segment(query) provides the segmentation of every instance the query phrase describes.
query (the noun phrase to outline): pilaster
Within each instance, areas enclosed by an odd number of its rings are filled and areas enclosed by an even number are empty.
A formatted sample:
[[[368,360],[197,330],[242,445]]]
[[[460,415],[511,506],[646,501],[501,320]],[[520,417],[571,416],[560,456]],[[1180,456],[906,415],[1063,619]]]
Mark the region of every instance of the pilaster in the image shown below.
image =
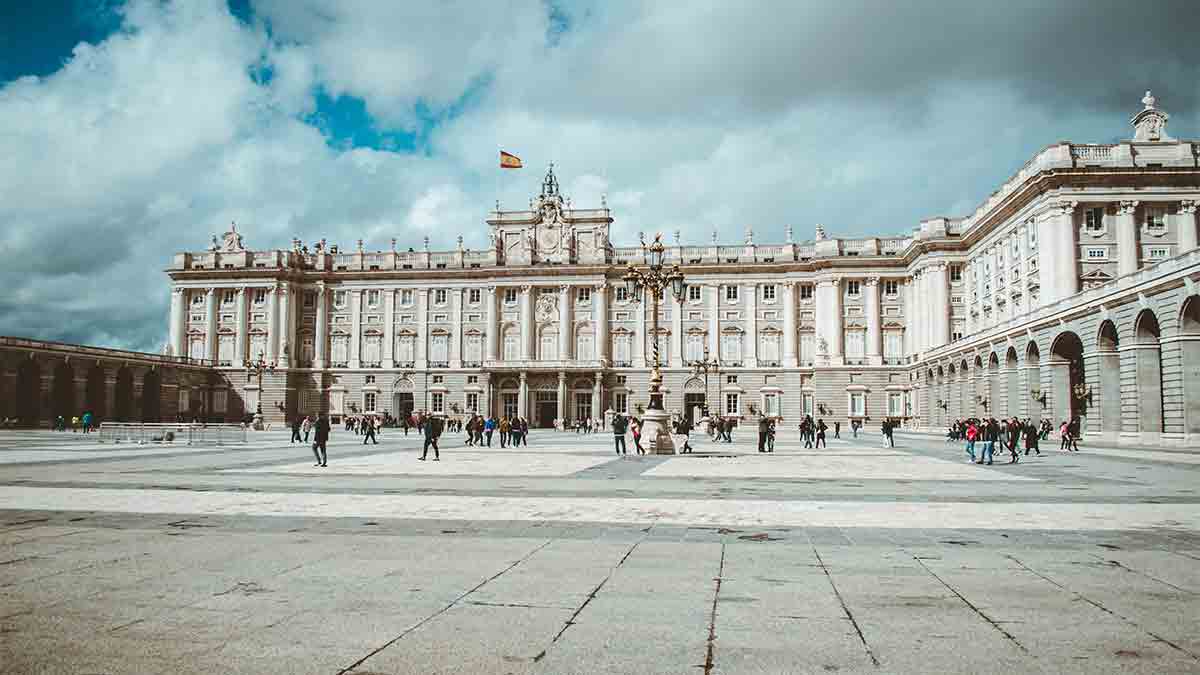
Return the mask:
[[[415,363],[417,369],[426,369],[428,365],[429,330],[428,326],[429,316],[429,288],[419,288],[416,293],[417,301],[416,315],[417,329]]]
[[[316,301],[317,305],[316,322],[314,333],[314,360],[313,367],[317,369],[326,368],[328,344],[328,295],[324,282],[318,282],[316,289]]]
[[[758,342],[757,291],[758,285],[754,283],[744,285],[743,290],[746,295],[746,307],[747,315],[745,324],[747,333],[746,358],[744,365],[752,368],[758,365],[757,360]]]
[[[486,359],[490,361],[499,361],[500,324],[497,303],[497,286],[489,285],[486,289],[486,309],[487,315],[486,338]]]
[[[1177,225],[1179,254],[1186,253],[1198,247],[1198,231],[1200,224],[1197,213],[1200,203],[1196,200],[1184,200],[1179,203],[1178,212],[1175,217]]]
[[[865,355],[868,365],[882,365],[882,341],[880,307],[880,277],[869,277],[864,280],[864,311],[866,322],[866,336]]]
[[[784,304],[783,313],[784,319],[783,356],[783,366],[789,368],[794,368],[798,366],[796,308],[796,283],[790,280],[783,282]]]
[[[206,352],[207,358],[215,364],[217,362],[218,354],[217,315],[217,297],[215,288],[207,288],[206,293]]]
[[[559,286],[559,308],[558,359],[565,361],[572,361],[573,329],[573,294],[571,285],[564,284]]]
[[[361,368],[362,312],[362,290],[350,290],[348,295],[351,306],[350,345],[349,368]]]
[[[1135,272],[1140,268],[1140,256],[1136,218],[1136,212],[1140,202],[1136,200],[1125,200],[1118,203],[1116,222],[1116,231],[1118,255],[1118,275],[1121,276]]]
[[[536,338],[532,302],[532,293],[533,287],[529,285],[522,285],[520,293],[521,346],[520,355],[522,361],[529,362],[534,358],[534,344]],[[523,415],[525,410],[523,405],[521,409]]]
[[[460,288],[451,289],[451,315],[452,327],[450,351],[450,368],[462,368],[463,334],[462,318],[463,306],[463,295],[466,289]]]
[[[243,287],[237,289],[236,302],[236,339],[233,364],[234,367],[241,367],[247,359],[248,328],[246,295],[248,290]]]
[[[381,352],[382,368],[390,369],[395,367],[394,351],[395,345],[395,317],[396,289],[389,288],[383,291],[384,311],[384,322]]]

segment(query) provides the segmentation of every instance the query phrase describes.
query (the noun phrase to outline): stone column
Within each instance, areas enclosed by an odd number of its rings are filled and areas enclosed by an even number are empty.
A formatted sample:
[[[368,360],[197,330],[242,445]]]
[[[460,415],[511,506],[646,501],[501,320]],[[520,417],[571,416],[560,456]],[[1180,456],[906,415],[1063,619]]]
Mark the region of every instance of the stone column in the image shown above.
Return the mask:
[[[240,368],[247,359],[248,339],[247,300],[246,302],[247,288],[237,288],[236,307],[236,339],[233,365]]]
[[[533,360],[535,352],[534,346],[536,337],[532,301],[532,295],[533,287],[525,284],[521,289],[520,301],[521,343],[520,355],[522,361],[527,362]]]
[[[717,359],[721,358],[720,345],[720,335],[719,331],[720,323],[720,287],[718,283],[707,287],[711,291],[710,295],[710,303],[706,309],[710,312],[709,319],[709,331],[708,340],[710,352],[710,358]]]
[[[683,368],[683,324],[684,300],[675,298],[673,293],[668,290],[667,295],[672,308],[671,327],[671,341],[669,360],[670,367],[677,368]]]
[[[349,359],[348,368],[361,368],[361,351],[362,329],[361,325],[362,317],[362,290],[350,290],[349,295],[351,314]]]
[[[215,363],[218,357],[217,312],[217,303],[219,299],[214,288],[207,288],[206,293],[206,357]]]
[[[607,293],[608,287],[606,282],[600,282],[593,287],[595,314],[594,319],[596,326],[596,343],[595,348],[597,357],[601,362],[602,367],[609,362],[611,352],[609,327],[610,321]]]
[[[931,324],[932,334],[929,346],[932,349],[949,344],[951,335],[950,316],[948,264],[941,262],[934,265],[929,269]]]
[[[486,360],[499,361],[500,325],[499,314],[497,304],[497,286],[489,285],[486,290],[487,325],[486,330]]]
[[[591,417],[593,421],[601,419],[602,415],[602,386],[603,374],[597,371],[594,375],[593,391],[591,405]]]
[[[451,311],[452,329],[450,351],[450,368],[462,368],[462,340],[463,336],[462,326],[463,296],[465,289],[461,288],[451,289]]]
[[[566,382],[566,373],[561,370],[558,374],[557,402],[556,413],[557,420],[565,420],[566,402],[567,391]]]
[[[1071,297],[1079,293],[1078,246],[1076,239],[1077,227],[1076,223],[1077,201],[1065,201],[1057,204],[1057,223],[1054,229],[1054,245],[1052,253],[1057,279],[1058,299]]]
[[[289,284],[289,311],[287,329],[285,337],[289,346],[289,354],[290,364],[293,368],[299,363],[300,347],[298,339],[298,328],[301,321],[303,297],[302,287],[298,284]]]
[[[570,285],[563,284],[559,286],[559,330],[558,359],[565,361],[572,361],[573,345],[573,305],[572,289]]]
[[[390,288],[382,290],[384,305],[384,323],[381,350],[381,366],[387,370],[395,367],[394,355],[395,337],[395,314],[396,290]]]
[[[1198,220],[1197,211],[1200,204],[1197,200],[1182,200],[1179,205],[1178,212],[1175,217],[1177,225],[1178,237],[1178,252],[1182,254],[1198,248]]]
[[[527,407],[528,390],[527,375],[526,371],[520,371],[519,376],[518,407],[518,417],[527,417],[528,412]]]
[[[844,365],[843,348],[843,327],[842,304],[840,278],[826,278],[818,281],[816,289],[816,310],[818,333],[818,355],[821,351],[820,339],[824,338],[825,342],[827,365]]]
[[[179,287],[173,287],[171,293],[169,324],[169,337],[171,354],[177,357],[186,356],[185,342],[186,330],[186,291]]]
[[[866,338],[865,354],[868,365],[882,365],[882,341],[880,307],[880,279],[876,277],[869,277],[864,280],[865,291],[864,304],[864,311],[866,322]]]
[[[798,368],[796,308],[796,282],[786,280],[783,284],[784,300],[784,306],[783,367]]]
[[[416,343],[415,366],[419,369],[424,369],[428,367],[428,355],[429,333],[428,324],[429,288],[419,288],[417,292],[417,334]]]
[[[272,336],[272,340],[278,340],[277,349],[279,367],[284,368],[290,367],[290,353],[293,347],[289,340],[289,336],[291,332],[291,310],[292,306],[291,297],[292,290],[289,283],[284,282],[280,284],[278,293],[279,299],[279,329],[276,335]]]
[[[746,322],[747,332],[746,359],[744,365],[748,367],[757,367],[758,328],[757,315],[757,284],[752,283],[744,286],[743,290],[747,295],[747,317]]]
[[[267,297],[268,305],[267,309],[268,331],[266,342],[266,349],[267,351],[265,359],[268,363],[276,363],[278,355],[277,350],[278,320],[278,299],[279,291],[278,287],[273,285],[267,289]],[[253,355],[254,358],[258,358],[258,355]]]
[[[328,296],[324,282],[318,282],[316,289],[316,300],[317,306],[315,332],[314,359],[313,368],[322,369],[327,366],[328,340]]]
[[[1140,254],[1138,240],[1138,229],[1136,221],[1136,212],[1140,201],[1134,200],[1126,200],[1119,203],[1115,222],[1118,253],[1118,276],[1136,272],[1140,267]],[[1043,263],[1047,262],[1043,258]]]

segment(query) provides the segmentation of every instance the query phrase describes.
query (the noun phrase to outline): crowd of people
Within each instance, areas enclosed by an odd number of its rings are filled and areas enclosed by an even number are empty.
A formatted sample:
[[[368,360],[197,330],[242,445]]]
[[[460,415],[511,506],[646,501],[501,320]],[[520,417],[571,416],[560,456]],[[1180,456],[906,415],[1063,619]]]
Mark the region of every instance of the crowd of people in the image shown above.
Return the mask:
[[[992,465],[996,449],[1008,451],[1011,464],[1019,463],[1022,448],[1026,457],[1032,452],[1040,456],[1039,441],[1046,440],[1053,429],[1052,423],[1047,419],[1035,424],[1030,418],[1021,419],[1013,417],[1008,419],[984,418],[972,418],[956,421],[950,425],[947,434],[947,442],[965,441],[965,449],[969,460],[977,464]],[[1078,451],[1078,441],[1081,431],[1079,418],[1075,417],[1068,421],[1064,421],[1059,425],[1061,451]],[[976,455],[977,448],[981,451]]]

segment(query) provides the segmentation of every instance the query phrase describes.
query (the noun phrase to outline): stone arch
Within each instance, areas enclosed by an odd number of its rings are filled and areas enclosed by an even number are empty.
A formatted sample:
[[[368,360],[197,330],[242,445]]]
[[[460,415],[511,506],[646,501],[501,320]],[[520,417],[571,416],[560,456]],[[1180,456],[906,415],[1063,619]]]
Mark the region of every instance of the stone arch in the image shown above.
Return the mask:
[[[41,387],[42,374],[40,364],[32,358],[22,360],[17,370],[16,397],[16,416],[22,426],[39,427],[42,414],[41,405],[42,398]]]
[[[1136,377],[1136,389],[1138,413],[1136,417],[1139,432],[1154,434],[1161,433],[1164,428],[1161,355],[1161,331],[1156,314],[1148,308],[1139,312],[1134,322],[1133,343]]]
[[[996,352],[992,351],[988,354],[986,375],[987,381],[987,394],[988,404],[987,416],[1003,415],[1009,405],[1003,399],[1003,389],[1001,383],[1000,361]]]
[[[57,363],[53,371],[53,376],[51,388],[51,404],[50,417],[52,421],[61,416],[68,421],[73,416],[78,414],[76,407],[75,393],[74,370],[70,363],[64,360]]]
[[[1200,295],[1192,295],[1184,300],[1179,317],[1180,357],[1183,369],[1183,412],[1185,433],[1193,435],[1200,434]]]
[[[1083,405],[1087,399],[1079,393],[1086,385],[1086,376],[1083,357],[1083,343],[1074,331],[1064,331],[1056,336],[1052,343],[1048,363],[1050,378],[1050,397],[1054,412],[1054,420],[1056,424],[1082,417],[1087,413]]]
[[[1098,409],[1100,420],[1100,429],[1105,434],[1118,435],[1121,429],[1120,357],[1118,332],[1115,323],[1111,320],[1103,320],[1100,325],[1097,335],[1096,358],[1098,362],[1098,386],[1092,390],[1092,405]]]
[[[1019,359],[1016,348],[1010,345],[1007,349],[1005,355],[1004,385],[1005,397],[1005,415],[1010,416],[1022,416],[1024,409],[1023,403],[1025,399],[1021,394]]]
[[[143,375],[142,382],[141,409],[143,421],[149,423],[157,423],[162,421],[161,402],[161,372],[156,368],[152,368]]]
[[[131,369],[127,366],[123,366],[117,371],[113,405],[113,416],[115,421],[128,422],[132,420],[134,412],[134,396],[133,375]]]
[[[85,393],[84,411],[92,412],[95,423],[99,424],[100,418],[106,417],[106,371],[100,363],[96,362],[88,369]]]
[[[1027,375],[1027,382],[1030,393],[1025,395],[1030,396],[1029,417],[1034,424],[1040,424],[1043,417],[1046,398],[1040,398],[1036,401],[1032,400],[1032,391],[1038,391],[1041,397],[1047,397],[1041,386],[1040,351],[1035,340],[1031,340],[1026,344],[1025,355],[1025,368]]]

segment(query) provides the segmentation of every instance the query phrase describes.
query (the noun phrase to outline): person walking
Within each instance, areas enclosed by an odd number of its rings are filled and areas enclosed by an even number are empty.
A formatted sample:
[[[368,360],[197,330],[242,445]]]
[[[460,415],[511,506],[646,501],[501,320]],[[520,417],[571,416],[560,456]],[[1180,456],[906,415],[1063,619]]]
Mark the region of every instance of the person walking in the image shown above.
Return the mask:
[[[975,449],[976,441],[979,435],[979,428],[973,418],[968,423],[965,435],[966,437],[966,452],[971,462],[975,462],[976,458],[975,453]]]
[[[1026,420],[1022,426],[1025,444],[1025,455],[1029,454],[1032,449],[1036,454],[1040,456],[1039,441],[1039,435],[1036,427]]]
[[[616,454],[620,456],[626,455],[625,433],[629,421],[620,413],[615,413],[611,424],[614,438],[614,443]]]
[[[776,432],[776,419],[770,417],[767,434],[767,453],[773,453],[774,449]]]
[[[991,465],[993,462],[993,456],[995,444],[999,437],[999,428],[998,424],[994,418],[987,421],[983,431],[984,439],[983,450],[977,464],[984,464]]]
[[[303,420],[301,427],[303,434],[304,438],[304,442],[307,444],[309,440],[310,433],[312,429],[312,421],[311,416],[306,415]]]
[[[1019,460],[1019,455],[1017,450],[1021,434],[1018,420],[1014,416],[1008,423],[1005,430],[1007,438],[1007,445],[1010,455],[1010,463],[1017,463]]]
[[[1060,450],[1065,451],[1069,449],[1070,443],[1070,434],[1068,422],[1064,420],[1061,423],[1059,428],[1060,436]]]
[[[642,455],[646,453],[641,445],[641,422],[637,417],[631,419],[630,424],[630,428],[638,455]]]
[[[302,422],[299,416],[297,416],[292,419],[291,426],[291,438],[290,443],[303,442],[303,439],[301,435],[301,426]]]
[[[827,450],[826,436],[826,431],[828,428],[823,419],[818,419],[816,427],[816,442],[815,447],[820,448],[823,444]]]
[[[520,420],[520,435],[519,439],[522,445],[526,447],[528,446],[527,437],[528,439],[529,426],[526,418],[522,417]]]
[[[835,421],[834,425],[835,439],[840,439],[840,421]]]
[[[373,444],[378,444],[376,437],[376,428],[373,419],[369,418],[364,418],[363,421],[364,428],[362,445],[366,445],[368,440],[372,441]]]
[[[92,428],[93,416],[91,411],[85,411],[82,417],[83,433],[86,434],[91,433]]]
[[[327,467],[327,449],[326,447],[331,428],[329,420],[324,414],[320,414],[315,425],[315,436],[312,448],[317,461],[316,466],[323,467]]]
[[[683,436],[683,447],[679,454],[688,454],[694,452],[689,442],[692,425],[688,418],[681,417],[676,427],[676,434]]]
[[[418,459],[425,462],[429,448],[432,446],[435,455],[433,461],[440,461],[440,457],[438,445],[438,438],[440,435],[440,428],[437,418],[432,416],[428,416],[423,419],[422,428],[424,439],[424,444],[422,454]]]
[[[507,416],[502,416],[497,426],[497,427],[499,433],[501,449],[507,447],[511,432],[511,424]]]
[[[896,424],[895,420],[886,419],[886,417],[882,423],[882,432],[889,447],[894,447],[894,431]]]
[[[769,428],[769,422],[765,415],[760,415],[758,422],[758,445],[757,449],[759,453],[766,453],[766,445]]]
[[[490,448],[492,444],[492,439],[496,426],[496,421],[493,416],[489,415],[484,423],[484,434],[486,438],[486,445]]]
[[[1077,416],[1072,418],[1067,428],[1070,440],[1069,450],[1076,452],[1079,452],[1078,444],[1078,440],[1081,434],[1081,424],[1079,419]]]

